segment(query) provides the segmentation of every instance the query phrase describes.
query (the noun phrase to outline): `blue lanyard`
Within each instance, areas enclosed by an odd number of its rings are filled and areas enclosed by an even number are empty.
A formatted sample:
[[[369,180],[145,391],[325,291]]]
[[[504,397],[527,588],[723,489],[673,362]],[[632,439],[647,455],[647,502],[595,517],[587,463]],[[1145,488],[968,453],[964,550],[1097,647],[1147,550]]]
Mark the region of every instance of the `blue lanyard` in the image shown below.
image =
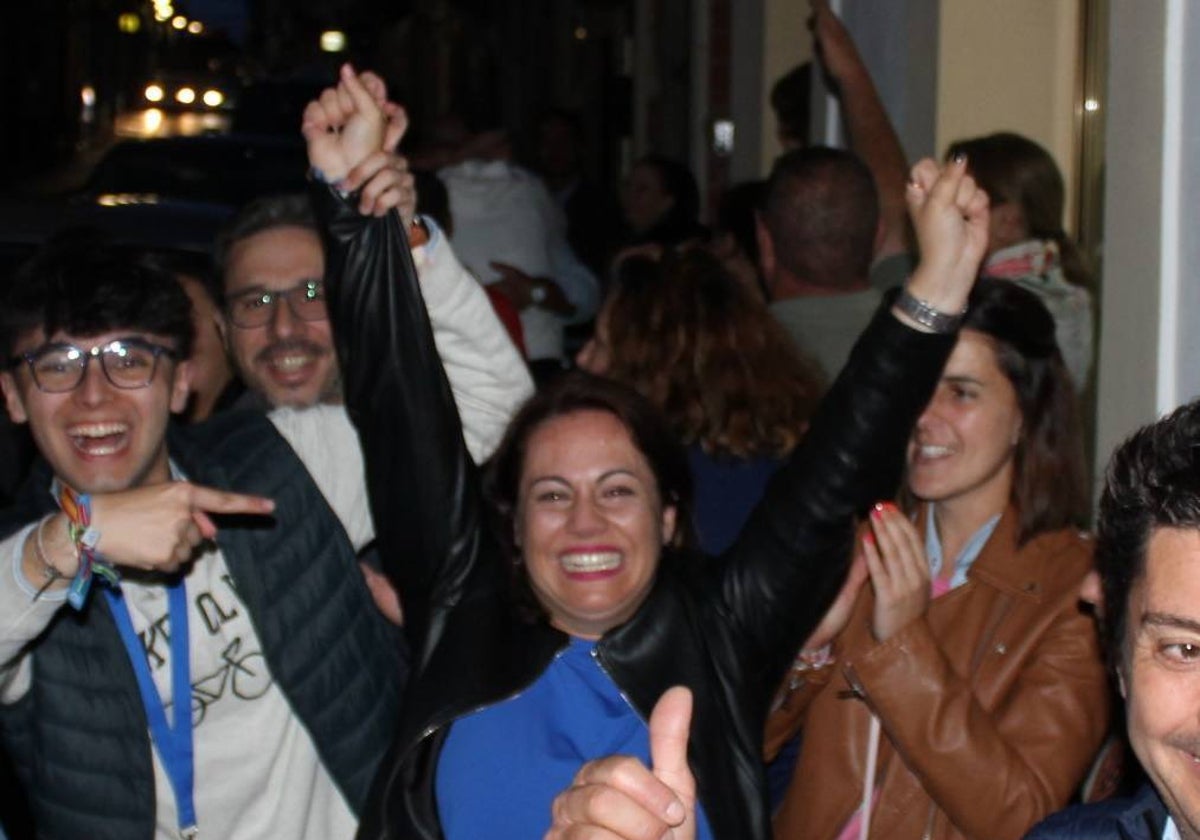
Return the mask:
[[[188,624],[186,591],[183,579],[179,578],[167,587],[170,642],[173,725],[168,725],[165,707],[153,681],[143,646],[133,627],[129,611],[122,593],[107,587],[103,590],[134,671],[147,717],[151,737],[175,794],[181,838],[191,838],[197,836],[196,819],[193,797],[194,771]]]

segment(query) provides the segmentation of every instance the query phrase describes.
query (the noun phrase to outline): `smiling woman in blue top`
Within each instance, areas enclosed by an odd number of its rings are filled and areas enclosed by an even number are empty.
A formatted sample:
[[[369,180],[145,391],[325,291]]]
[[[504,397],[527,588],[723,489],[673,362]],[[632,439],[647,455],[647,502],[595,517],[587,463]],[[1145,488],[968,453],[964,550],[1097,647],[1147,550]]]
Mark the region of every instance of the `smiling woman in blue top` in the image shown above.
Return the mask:
[[[453,402],[435,355],[397,220],[359,217],[345,204],[318,193],[319,212],[330,219],[329,306],[340,348],[388,348],[408,398],[405,410],[385,421],[372,418],[351,389],[346,399],[368,452],[376,435],[401,441],[367,466],[380,552],[404,602],[414,668],[395,739],[372,789],[359,837],[522,838],[541,836],[551,825],[550,803],[586,761],[618,750],[649,761],[648,715],[670,686],[687,685],[694,697],[687,759],[696,781],[701,837],[768,838],[770,831],[761,760],[761,729],[774,686],[842,582],[852,541],[855,514],[895,492],[905,441],[953,345],[954,314],[962,311],[986,241],[986,199],[956,162],[941,172],[928,161],[917,168],[909,196],[925,260],[911,280],[907,302],[877,314],[799,446],[777,474],[739,540],[716,559],[690,550],[687,461],[653,407],[625,387],[584,375],[566,378],[528,403],[509,428],[482,487],[463,444]],[[347,90],[311,105],[305,123],[312,165],[334,181],[354,168],[353,144],[378,145],[383,122],[369,98]],[[352,271],[364,284],[358,291],[345,292],[338,278]],[[354,334],[337,333],[349,318]],[[416,515],[425,528],[406,528]]]

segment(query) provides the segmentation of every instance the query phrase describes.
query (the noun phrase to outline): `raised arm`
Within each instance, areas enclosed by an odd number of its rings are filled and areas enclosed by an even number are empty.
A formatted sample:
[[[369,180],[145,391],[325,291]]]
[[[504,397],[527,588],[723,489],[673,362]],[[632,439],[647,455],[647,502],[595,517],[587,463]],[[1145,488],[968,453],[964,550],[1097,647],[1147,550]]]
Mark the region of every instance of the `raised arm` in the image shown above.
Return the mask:
[[[803,443],[772,481],[763,500],[724,560],[723,603],[746,636],[746,655],[762,657],[763,695],[768,696],[801,642],[808,636],[839,588],[851,558],[854,520],[875,500],[891,498],[896,492],[910,430],[930,396],[955,339],[954,332],[934,333],[896,306],[878,313],[857,344],[847,364],[823,402]],[[931,160],[915,166],[907,192],[910,211],[921,242],[923,258],[907,287],[907,294],[936,311],[953,315],[963,311],[987,239],[987,199],[965,172],[964,162],[951,162],[940,172]]]
[[[313,196],[327,248],[326,282],[330,317],[343,373],[346,406],[362,440],[377,538],[385,570],[402,593],[408,633],[419,648],[428,626],[428,606],[444,595],[439,584],[454,585],[456,563],[465,564],[481,524],[475,469],[464,443],[459,419],[435,345],[404,228],[397,214],[363,216],[353,196],[342,196],[335,187],[356,164],[379,148],[386,124],[385,115],[348,66],[341,73],[338,88],[327,91],[305,111],[303,131],[308,143],[310,162],[327,183],[314,185]]]
[[[850,34],[829,6],[828,0],[812,0],[812,25],[815,52],[838,97],[850,147],[867,165],[876,183],[880,200],[880,217],[883,235],[875,254],[876,259],[907,251],[907,220],[905,210],[905,181],[908,167],[905,153],[868,70]]]

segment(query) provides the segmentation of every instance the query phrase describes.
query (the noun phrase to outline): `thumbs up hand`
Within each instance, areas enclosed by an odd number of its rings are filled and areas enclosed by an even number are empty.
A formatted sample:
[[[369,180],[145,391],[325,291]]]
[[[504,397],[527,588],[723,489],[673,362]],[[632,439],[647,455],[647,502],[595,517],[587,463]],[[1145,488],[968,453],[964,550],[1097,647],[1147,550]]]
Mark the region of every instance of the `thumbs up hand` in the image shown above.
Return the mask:
[[[695,840],[695,781],[687,761],[687,748],[693,696],[687,687],[676,686],[663,694],[652,712],[649,723],[652,768],[648,768],[638,759],[627,756],[612,756],[590,762],[583,766],[568,789],[557,796],[552,807],[553,823],[544,840]]]

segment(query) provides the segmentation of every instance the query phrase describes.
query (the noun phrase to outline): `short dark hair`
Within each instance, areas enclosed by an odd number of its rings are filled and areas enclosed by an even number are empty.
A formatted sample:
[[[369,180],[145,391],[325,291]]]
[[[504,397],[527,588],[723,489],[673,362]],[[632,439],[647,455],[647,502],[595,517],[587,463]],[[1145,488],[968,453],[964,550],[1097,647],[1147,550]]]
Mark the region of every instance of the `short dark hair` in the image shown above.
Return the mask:
[[[149,333],[171,339],[181,359],[190,356],[193,334],[190,301],[172,273],[150,265],[132,250],[116,246],[106,234],[94,229],[72,229],[56,235],[19,269],[0,300],[0,359],[10,358],[21,335],[41,328],[48,337],[60,331],[83,337],[125,330]]]
[[[214,245],[213,259],[220,282],[216,285],[223,295],[224,279],[229,253],[238,242],[264,231],[282,227],[299,227],[318,232],[316,217],[308,196],[302,193],[263,196],[244,206],[217,235]]]
[[[533,594],[515,537],[515,526],[520,490],[520,481],[529,441],[535,431],[548,420],[582,411],[599,410],[615,416],[628,431],[634,445],[646,459],[654,476],[662,504],[676,508],[676,530],[663,554],[691,549],[696,544],[692,526],[692,481],[686,453],[654,406],[630,387],[580,371],[573,371],[559,377],[527,401],[513,419],[484,473],[484,491],[496,535],[512,568],[513,595],[517,603],[533,615],[544,614]]]
[[[210,254],[173,251],[156,249],[144,252],[143,258],[147,265],[169,272],[178,278],[186,276],[195,279],[204,292],[215,305],[221,306],[223,298],[220,279],[215,274],[212,258]]]
[[[859,158],[849,151],[827,147],[811,147],[788,152],[777,159],[768,180],[763,208],[763,220],[769,232],[779,264],[792,274],[809,282],[827,286],[843,286],[853,282],[866,280],[873,257],[875,238],[879,220],[879,200],[876,186],[869,170]]]
[[[1148,544],[1155,529],[1166,527],[1200,530],[1200,401],[1194,401],[1132,434],[1114,453],[1109,464],[1097,522],[1096,565],[1101,578],[1105,605],[1104,640],[1112,665],[1125,662],[1129,596],[1133,585],[1144,576]]]
[[[1022,430],[1014,458],[1012,500],[1020,515],[1018,540],[1022,544],[1038,534],[1071,526],[1082,527],[1086,522],[1088,502],[1083,436],[1075,392],[1056,340],[1054,318],[1036,295],[1009,280],[980,278],[972,291],[962,327],[990,337],[999,366],[1015,390],[1022,418]]]

